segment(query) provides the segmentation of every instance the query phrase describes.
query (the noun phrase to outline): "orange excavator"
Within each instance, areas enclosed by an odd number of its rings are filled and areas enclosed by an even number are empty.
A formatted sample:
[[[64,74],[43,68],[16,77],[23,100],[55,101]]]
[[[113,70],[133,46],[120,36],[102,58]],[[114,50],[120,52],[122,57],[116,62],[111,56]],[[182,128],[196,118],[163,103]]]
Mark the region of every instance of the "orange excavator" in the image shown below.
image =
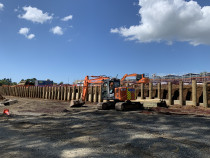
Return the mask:
[[[121,79],[121,84],[126,83],[124,82],[128,82],[130,81],[126,81],[124,80],[128,77],[136,77],[135,81],[131,83],[137,84],[141,83],[145,83],[146,84],[150,82],[150,79],[146,77],[145,78],[145,74],[138,74],[134,73],[132,74],[125,74]]]
[[[108,79],[109,79],[109,77],[103,76],[86,76],[83,84],[83,89],[82,96],[80,100],[71,100],[70,105],[71,107],[75,107],[84,105],[85,103],[85,101],[87,96],[88,88],[89,84],[102,84],[103,82],[103,80]]]
[[[94,79],[89,79],[89,76],[86,76],[84,82],[82,97],[82,99],[77,101],[78,100],[73,100],[70,102],[70,106],[73,107],[77,106],[81,106],[85,104],[86,96],[87,98],[88,85],[92,83],[93,84],[100,84],[101,86],[102,91],[101,92],[101,96],[104,102],[100,103],[97,104],[99,110],[105,110],[109,109],[114,108],[117,110],[139,109],[143,107],[142,106],[140,103],[141,102],[132,102],[132,100],[136,100],[136,95],[135,88],[129,87],[122,87],[120,86],[121,80],[119,79],[106,77],[104,76],[90,76]]]

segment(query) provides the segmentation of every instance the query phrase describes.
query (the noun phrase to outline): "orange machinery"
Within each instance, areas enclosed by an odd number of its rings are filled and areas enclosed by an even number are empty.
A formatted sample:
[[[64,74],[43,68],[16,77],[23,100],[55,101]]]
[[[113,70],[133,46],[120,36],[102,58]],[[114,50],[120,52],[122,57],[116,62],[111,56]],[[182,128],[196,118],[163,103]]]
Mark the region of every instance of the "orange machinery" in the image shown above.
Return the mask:
[[[70,102],[70,106],[73,107],[77,106],[81,106],[86,103],[85,102],[87,96],[88,88],[89,84],[102,84],[103,82],[103,80],[108,79],[109,79],[109,77],[103,76],[86,76],[84,80],[83,86],[82,99],[77,101],[78,100],[73,100]],[[92,79],[89,78],[91,77]]]
[[[150,82],[150,79],[146,77],[145,78],[145,74],[138,74],[135,73],[131,74],[126,74],[122,77],[121,82],[121,84],[125,83],[125,79],[128,77],[136,77],[136,82],[135,80],[134,84],[145,83],[146,84]]]
[[[104,76],[90,76],[94,79],[89,79],[89,76],[86,76],[84,82],[83,88],[82,99],[80,100],[72,100],[70,104],[71,107],[80,106],[81,106],[86,103],[85,102],[87,96],[88,86],[90,83],[95,84],[100,84],[101,86],[101,96],[104,101],[105,102],[99,103],[98,104],[98,109],[101,110],[105,110],[109,109],[114,108],[117,110],[137,109],[141,108],[143,106],[139,103],[141,102],[133,102],[131,101],[136,99],[136,95],[135,88],[129,87],[122,87],[120,86],[121,80],[119,79],[106,77]]]
[[[88,87],[88,86],[90,83],[95,84],[102,84],[103,82],[103,80],[108,79],[109,79],[109,77],[101,76],[91,76],[90,77],[94,79],[89,79],[89,76],[87,76],[86,75],[83,86],[82,100],[85,101],[87,95]]]
[[[120,101],[133,100],[137,99],[136,98],[135,88],[129,87],[117,87],[119,88],[115,88],[115,99],[119,100]]]

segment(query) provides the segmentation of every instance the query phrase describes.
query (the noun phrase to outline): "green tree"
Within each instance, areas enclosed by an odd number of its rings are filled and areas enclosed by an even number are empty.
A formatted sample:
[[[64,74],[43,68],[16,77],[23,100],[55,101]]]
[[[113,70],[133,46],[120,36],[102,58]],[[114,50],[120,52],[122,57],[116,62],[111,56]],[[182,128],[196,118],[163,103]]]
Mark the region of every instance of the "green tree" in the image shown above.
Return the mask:
[[[38,79],[34,78],[31,78],[33,79],[26,79],[26,85],[35,85],[35,81]]]
[[[63,85],[63,82],[60,82],[59,85]]]
[[[1,80],[0,81],[0,85],[12,85],[12,81],[11,78],[5,78]]]

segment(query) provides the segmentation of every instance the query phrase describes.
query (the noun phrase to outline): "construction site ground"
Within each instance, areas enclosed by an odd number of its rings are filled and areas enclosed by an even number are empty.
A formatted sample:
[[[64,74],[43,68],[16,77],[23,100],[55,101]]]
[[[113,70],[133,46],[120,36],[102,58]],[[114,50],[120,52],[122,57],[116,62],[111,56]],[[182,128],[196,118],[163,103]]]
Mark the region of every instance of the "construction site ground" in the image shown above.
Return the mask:
[[[149,157],[169,157],[174,158],[179,157],[200,158],[209,158],[210,152],[210,117],[207,109],[202,109],[203,115],[198,114],[191,112],[191,115],[187,115],[180,112],[180,107],[166,109],[162,108],[158,108],[151,110],[128,111],[124,112],[112,110],[104,111],[99,111],[95,105],[88,104],[81,108],[70,108],[68,102],[48,100],[23,98],[5,97],[11,99],[17,99],[18,103],[8,106],[1,105],[0,108],[1,113],[7,107],[10,111],[11,117],[0,115],[0,151],[1,157],[13,158],[16,157],[26,158],[49,157],[59,157],[63,158],[68,157],[117,157]],[[173,112],[173,109],[179,109],[178,111]]]

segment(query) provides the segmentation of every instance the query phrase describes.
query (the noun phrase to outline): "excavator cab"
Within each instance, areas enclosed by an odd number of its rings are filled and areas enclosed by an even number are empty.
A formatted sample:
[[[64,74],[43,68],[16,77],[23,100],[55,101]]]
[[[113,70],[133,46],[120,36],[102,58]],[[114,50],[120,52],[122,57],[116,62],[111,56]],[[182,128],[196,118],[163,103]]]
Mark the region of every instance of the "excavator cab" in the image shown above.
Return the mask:
[[[113,79],[109,79],[103,80],[102,89],[102,98],[105,100],[115,100],[115,88],[121,87],[120,86],[120,79],[112,78]]]
[[[136,81],[138,81],[145,77],[145,75],[143,74],[137,74],[136,77]]]
[[[120,110],[120,111],[124,110],[133,109],[138,109],[142,108],[142,104],[141,106],[140,102],[133,102],[130,100],[134,100],[136,99],[135,88],[129,87],[121,87],[120,84],[120,79],[112,78],[114,79],[109,79],[103,80],[102,89],[102,98],[104,101],[105,102],[98,103],[98,109],[101,110],[106,110],[115,108],[116,110]]]

